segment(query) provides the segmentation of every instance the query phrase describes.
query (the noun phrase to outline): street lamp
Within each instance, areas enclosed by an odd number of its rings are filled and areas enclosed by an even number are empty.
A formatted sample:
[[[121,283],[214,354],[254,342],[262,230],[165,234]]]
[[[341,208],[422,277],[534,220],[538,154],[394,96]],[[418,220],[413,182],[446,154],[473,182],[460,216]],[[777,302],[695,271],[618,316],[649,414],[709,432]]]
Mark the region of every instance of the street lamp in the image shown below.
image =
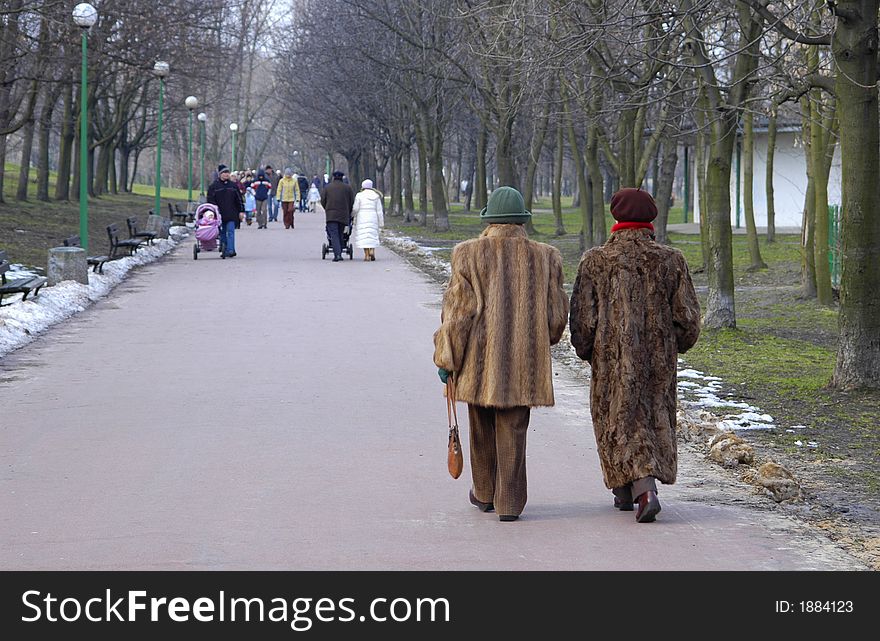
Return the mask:
[[[156,175],[155,200],[155,214],[161,216],[161,160],[162,138],[163,105],[164,95],[164,82],[170,71],[169,63],[162,61],[157,61],[154,66],[152,72],[160,81],[157,138]]]
[[[74,9],[72,15],[75,24],[81,28],[81,44],[82,54],[81,77],[80,118],[80,238],[82,248],[88,251],[88,132],[87,117],[88,113],[87,96],[87,30],[97,22],[98,16],[97,10],[90,3],[79,3]]]
[[[236,133],[238,129],[238,124],[233,122],[229,126],[231,132],[232,140],[232,170],[235,171],[235,164],[236,158],[235,147]]]
[[[205,132],[207,116],[204,112],[198,114],[197,118],[200,123],[200,153],[201,157],[200,166],[200,201],[204,194],[204,189],[205,175],[204,168],[205,146]]]
[[[185,100],[185,105],[189,111],[189,145],[188,168],[188,207],[192,200],[192,169],[193,161],[192,156],[193,150],[192,137],[193,115],[193,110],[198,107],[198,99],[194,96],[188,96]]]

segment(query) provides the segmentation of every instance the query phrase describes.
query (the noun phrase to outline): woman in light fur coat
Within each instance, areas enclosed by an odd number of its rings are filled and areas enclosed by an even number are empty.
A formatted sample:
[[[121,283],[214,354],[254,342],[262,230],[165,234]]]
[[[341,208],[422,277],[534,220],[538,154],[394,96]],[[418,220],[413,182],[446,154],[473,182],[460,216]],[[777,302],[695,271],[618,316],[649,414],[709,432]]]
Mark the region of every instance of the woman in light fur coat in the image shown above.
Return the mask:
[[[375,261],[375,248],[379,246],[379,231],[384,225],[383,195],[373,188],[373,182],[368,179],[362,182],[362,190],[356,195],[353,206],[353,222],[354,228],[353,241],[355,246],[364,250],[364,261]]]

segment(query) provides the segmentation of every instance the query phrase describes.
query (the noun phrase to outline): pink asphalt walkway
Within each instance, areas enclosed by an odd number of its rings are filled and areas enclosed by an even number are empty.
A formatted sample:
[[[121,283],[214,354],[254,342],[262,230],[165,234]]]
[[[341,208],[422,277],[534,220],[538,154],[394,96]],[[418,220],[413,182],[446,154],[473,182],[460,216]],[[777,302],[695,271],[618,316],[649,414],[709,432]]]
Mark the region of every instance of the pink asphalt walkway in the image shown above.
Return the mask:
[[[557,408],[534,411],[528,446],[529,502],[519,523],[499,523],[495,515],[480,513],[467,503],[469,469],[457,482],[448,477],[445,465],[446,409],[432,360],[432,334],[438,324],[441,289],[384,247],[377,250],[377,262],[320,260],[324,216],[298,213],[296,230],[243,228],[237,238],[238,257],[223,261],[214,253],[193,261],[190,241],[162,260],[137,271],[106,299],[0,361],[0,569],[491,569],[542,570],[687,569],[852,569],[860,566],[831,544],[775,513],[705,504],[685,474],[679,487],[662,488],[663,511],[655,525],[636,525],[632,514],[613,511],[610,494],[601,483],[584,385],[557,367]]]

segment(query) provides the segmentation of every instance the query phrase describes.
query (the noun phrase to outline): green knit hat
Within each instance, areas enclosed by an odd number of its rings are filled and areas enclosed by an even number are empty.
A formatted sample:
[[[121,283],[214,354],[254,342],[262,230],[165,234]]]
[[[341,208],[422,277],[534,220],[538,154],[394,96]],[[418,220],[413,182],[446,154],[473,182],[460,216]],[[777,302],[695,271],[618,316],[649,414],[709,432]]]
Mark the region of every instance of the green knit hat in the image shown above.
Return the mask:
[[[517,190],[508,186],[502,186],[493,191],[490,196],[486,207],[480,213],[481,220],[487,224],[523,224],[529,221],[531,217],[531,213],[525,209],[525,204],[522,194]]]

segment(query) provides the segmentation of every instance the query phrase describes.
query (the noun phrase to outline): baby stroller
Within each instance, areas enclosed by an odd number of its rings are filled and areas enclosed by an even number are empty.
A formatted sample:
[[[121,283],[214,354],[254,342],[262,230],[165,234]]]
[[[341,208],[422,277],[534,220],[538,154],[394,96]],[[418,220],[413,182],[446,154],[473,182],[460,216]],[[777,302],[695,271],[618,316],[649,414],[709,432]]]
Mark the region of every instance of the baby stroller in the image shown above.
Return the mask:
[[[219,211],[215,205],[207,203],[203,203],[196,208],[195,217],[195,223],[196,227],[195,234],[197,240],[193,247],[193,259],[198,260],[198,254],[202,251],[216,251],[219,245],[221,255],[224,249],[222,241],[219,237],[220,233],[221,220]]]
[[[350,238],[352,229],[352,219],[350,218],[348,224],[343,227],[341,237],[342,253],[347,254],[351,261],[353,259],[353,248],[350,242]],[[327,241],[322,246],[322,261],[326,258],[327,254],[332,251],[331,241],[329,231],[327,231]]]

